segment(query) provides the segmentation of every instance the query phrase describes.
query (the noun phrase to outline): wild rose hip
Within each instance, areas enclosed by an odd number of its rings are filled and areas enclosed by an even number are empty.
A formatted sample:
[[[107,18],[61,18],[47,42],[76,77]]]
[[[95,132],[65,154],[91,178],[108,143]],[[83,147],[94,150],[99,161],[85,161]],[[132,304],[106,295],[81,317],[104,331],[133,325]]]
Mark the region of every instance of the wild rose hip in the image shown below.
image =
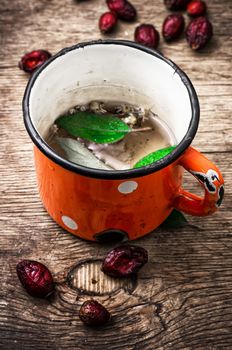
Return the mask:
[[[197,17],[190,22],[186,29],[186,37],[190,47],[194,50],[198,50],[203,48],[208,43],[211,38],[213,34],[213,28],[211,23],[207,18],[203,17]]]
[[[149,24],[142,24],[136,28],[135,31],[134,38],[136,42],[148,47],[153,48],[157,48],[159,44],[159,41],[160,37],[158,32],[153,25]]]
[[[124,246],[120,246],[110,251],[106,256],[103,262],[102,267],[102,271],[106,274],[113,277],[127,277],[133,275],[135,275],[142,266],[147,263],[148,259],[148,255],[146,250],[140,247],[131,245],[126,245]]]
[[[17,264],[16,268],[18,277],[23,286],[30,295],[37,297],[45,298],[54,292],[54,285],[53,278],[50,272],[46,266],[36,261],[30,260],[23,260]]]
[[[136,9],[134,7],[129,1],[125,0],[106,0],[108,6],[111,11],[116,12],[117,15],[119,19],[130,22],[135,20],[135,19],[137,15]]]
[[[122,9],[117,12],[118,16],[120,19],[125,21],[130,22],[134,21],[137,15],[136,9],[134,7],[128,0],[127,2],[126,0],[124,8]]]
[[[182,34],[185,25],[184,18],[182,15],[183,14],[172,14],[168,16],[167,17],[164,21],[162,31],[163,37],[164,37],[166,41],[171,41],[177,39]]]
[[[190,2],[187,7],[187,12],[189,16],[196,17],[204,15],[206,11],[206,5],[204,1],[200,0],[194,0]]]
[[[109,8],[111,10],[116,12],[122,9],[125,5],[126,0],[106,0],[107,5]]]
[[[79,312],[79,316],[83,323],[84,323],[89,326],[100,326],[105,324],[110,320],[111,316],[107,309],[102,305],[95,300],[89,300],[85,302],[84,302],[81,307]]]
[[[31,73],[33,72],[47,60],[51,57],[51,55],[48,51],[42,50],[34,50],[24,55],[21,59],[18,65],[20,66],[18,67],[26,72]]]
[[[117,23],[117,17],[116,13],[112,12],[107,12],[103,14],[102,14],[99,20],[99,29],[100,29],[102,33],[108,33],[112,31],[115,27]]]
[[[164,3],[169,10],[176,11],[181,10],[185,10],[187,5],[190,1],[191,0],[164,0]]]

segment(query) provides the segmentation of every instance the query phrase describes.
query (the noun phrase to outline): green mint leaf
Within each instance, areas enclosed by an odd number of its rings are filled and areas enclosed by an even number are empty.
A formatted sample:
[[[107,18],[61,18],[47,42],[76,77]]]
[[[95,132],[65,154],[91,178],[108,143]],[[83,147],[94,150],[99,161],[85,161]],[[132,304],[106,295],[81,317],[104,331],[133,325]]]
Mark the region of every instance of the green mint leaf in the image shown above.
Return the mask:
[[[170,229],[174,229],[183,227],[188,225],[188,222],[184,215],[180,212],[178,210],[174,209],[164,222],[160,225],[160,228]]]
[[[59,145],[65,152],[67,159],[72,162],[83,166],[100,169],[107,170],[111,170],[113,169],[106,165],[94,156],[91,151],[90,151],[82,144],[79,141],[69,138],[56,137],[56,141]]]
[[[79,137],[89,141],[91,141],[102,144],[105,143],[112,143],[124,138],[127,133],[131,130],[129,126],[120,119],[112,115],[100,115],[92,113],[86,112],[77,112],[77,113],[70,115],[60,117],[56,121],[57,126],[62,128],[66,130],[69,134],[75,137]]]
[[[134,168],[137,168],[142,167],[151,164],[163,158],[170,153],[176,148],[175,146],[171,146],[171,147],[164,148],[156,151],[147,155],[137,162],[134,166]]]

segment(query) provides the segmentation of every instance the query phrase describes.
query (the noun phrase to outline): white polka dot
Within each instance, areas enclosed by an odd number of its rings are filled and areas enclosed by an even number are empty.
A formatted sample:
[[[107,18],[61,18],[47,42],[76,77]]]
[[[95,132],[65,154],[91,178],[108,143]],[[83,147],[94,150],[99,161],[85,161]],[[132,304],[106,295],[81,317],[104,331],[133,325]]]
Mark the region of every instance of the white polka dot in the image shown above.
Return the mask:
[[[62,216],[62,218],[61,218],[65,226],[67,226],[69,229],[76,230],[78,229],[78,225],[77,224],[74,220],[67,216]]]
[[[127,194],[131,193],[137,189],[138,185],[138,183],[134,181],[127,181],[122,183],[118,186],[118,190],[120,193]]]

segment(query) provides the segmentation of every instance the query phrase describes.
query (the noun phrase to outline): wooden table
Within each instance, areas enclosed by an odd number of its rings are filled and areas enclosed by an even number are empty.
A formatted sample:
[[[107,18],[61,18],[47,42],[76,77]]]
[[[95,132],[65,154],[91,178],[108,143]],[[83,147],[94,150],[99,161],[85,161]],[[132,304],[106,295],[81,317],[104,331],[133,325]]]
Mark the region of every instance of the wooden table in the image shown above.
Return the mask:
[[[98,17],[107,9],[103,1],[97,0],[82,2],[54,0],[1,0],[1,57],[0,62],[1,136],[0,173],[1,177],[0,288],[0,349],[105,350],[138,350],[142,349],[169,350],[192,349],[213,350],[232,349],[232,238],[231,221],[232,191],[230,187],[232,158],[231,153],[231,81],[232,64],[231,49],[232,39],[231,22],[232,0],[208,0],[210,17],[214,25],[215,36],[209,46],[200,53],[191,52],[184,39],[169,45],[161,41],[160,50],[180,66],[189,75],[195,86],[201,103],[201,121],[194,145],[216,163],[224,175],[226,183],[226,196],[220,211],[211,217],[201,218],[188,217],[190,225],[184,228],[175,230],[158,230],[135,243],[148,249],[149,262],[139,274],[137,280],[118,281],[108,278],[99,271],[101,260],[112,246],[103,246],[78,239],[57,226],[48,215],[41,204],[37,191],[31,142],[25,130],[22,117],[21,99],[29,77],[17,68],[18,60],[24,53],[33,49],[43,48],[55,53],[62,48],[79,42],[101,37],[98,28]],[[47,265],[54,274],[58,291],[50,302],[33,298],[27,295],[19,283],[15,270],[17,262],[25,258],[38,260]],[[86,328],[78,318],[79,307],[91,295],[104,304],[114,315],[112,322],[103,328],[96,330]],[[134,0],[139,16],[138,22],[154,23],[159,30],[167,12],[162,1]],[[121,38],[133,40],[134,24],[120,23],[117,33],[108,37]],[[195,188],[193,178],[187,177],[187,188]]]

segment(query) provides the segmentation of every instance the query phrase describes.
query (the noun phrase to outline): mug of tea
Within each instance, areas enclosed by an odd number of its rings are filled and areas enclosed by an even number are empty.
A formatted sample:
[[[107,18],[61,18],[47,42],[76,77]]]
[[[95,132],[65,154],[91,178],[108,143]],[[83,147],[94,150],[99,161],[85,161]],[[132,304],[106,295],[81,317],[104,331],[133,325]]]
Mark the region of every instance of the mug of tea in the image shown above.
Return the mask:
[[[83,43],[62,50],[43,65],[33,74],[26,89],[23,101],[23,109],[25,126],[34,144],[35,163],[40,195],[43,203],[50,216],[64,229],[84,239],[101,241],[114,238],[134,240],[151,232],[165,220],[174,208],[194,216],[204,216],[214,213],[222,202],[224,191],[224,183],[221,173],[213,163],[190,145],[195,136],[199,121],[199,105],[196,93],[189,79],[184,72],[171,61],[155,51],[132,42],[119,40],[108,40]],[[83,119],[91,114],[103,115],[97,122],[106,114],[112,113],[132,131],[118,141],[110,144],[100,144],[72,134],[67,136],[67,121],[77,117],[82,117],[82,130],[85,122],[91,125],[93,119]],[[183,169],[191,173],[204,189],[204,196],[201,197],[182,189]],[[139,163],[139,159],[165,146],[169,146],[170,152],[159,159],[148,164]],[[69,158],[65,152],[65,147],[72,147],[73,143],[81,149],[82,160],[75,162],[75,158]],[[99,130],[104,140],[105,133],[94,124],[96,138]],[[61,122],[55,122],[63,119],[67,117],[64,131]],[[93,158],[93,164],[86,161]]]

